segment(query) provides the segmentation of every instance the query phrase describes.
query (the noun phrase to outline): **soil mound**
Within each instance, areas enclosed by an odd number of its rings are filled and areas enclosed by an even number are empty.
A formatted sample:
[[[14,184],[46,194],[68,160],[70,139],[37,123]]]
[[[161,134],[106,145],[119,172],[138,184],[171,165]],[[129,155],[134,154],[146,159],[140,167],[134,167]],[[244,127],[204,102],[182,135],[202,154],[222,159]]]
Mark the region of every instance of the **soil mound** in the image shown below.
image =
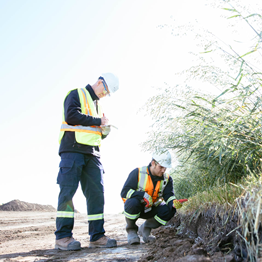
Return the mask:
[[[13,200],[9,202],[2,205],[0,205],[0,211],[33,211],[52,212],[57,210],[52,206],[50,205],[42,205],[33,203],[29,203],[18,200]]]
[[[177,214],[168,222],[167,226],[161,227],[157,229],[153,229],[152,232],[156,237],[156,241],[152,244],[151,248],[146,255],[142,256],[139,262],[190,262],[194,261],[233,262],[238,262],[247,261],[247,250],[241,237],[242,233],[238,223],[239,219],[237,212],[235,212],[234,208],[226,210],[226,208],[215,206],[199,213]]]

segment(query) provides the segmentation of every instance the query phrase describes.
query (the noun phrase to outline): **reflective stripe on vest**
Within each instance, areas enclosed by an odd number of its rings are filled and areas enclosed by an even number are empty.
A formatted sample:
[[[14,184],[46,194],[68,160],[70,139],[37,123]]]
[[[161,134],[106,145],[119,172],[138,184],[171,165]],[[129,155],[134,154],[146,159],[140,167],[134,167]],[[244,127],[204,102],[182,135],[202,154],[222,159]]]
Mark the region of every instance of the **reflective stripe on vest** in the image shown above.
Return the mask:
[[[60,131],[59,140],[60,144],[65,131],[75,132],[75,137],[77,142],[81,144],[93,146],[100,146],[101,143],[102,131],[101,127],[97,126],[87,126],[75,125],[77,126],[68,125],[65,121],[64,109],[63,107],[62,123]],[[81,107],[81,113],[91,116],[98,117],[102,118],[102,112],[99,104],[97,104],[98,110],[98,112],[96,111],[94,103],[89,93],[86,89],[80,88],[82,89],[77,89]],[[66,98],[68,95],[71,91],[67,94]]]
[[[100,135],[101,133],[101,128],[97,127],[93,128],[95,127],[85,126],[73,126],[69,125],[65,122],[63,122],[61,126],[61,131],[75,131],[79,132],[94,133]]]
[[[84,100],[82,104],[80,100],[81,105],[81,109],[82,109],[82,105],[84,106],[84,110],[81,111],[84,111],[85,114],[88,115],[92,116],[92,112],[89,105],[88,101],[87,96],[84,90],[81,88],[80,90],[82,94],[83,100]],[[86,106],[87,104],[87,108]]]
[[[163,178],[164,176],[164,181],[163,179],[160,183],[159,196],[160,197],[164,196],[163,195],[164,190],[168,182],[169,178],[169,174],[164,173]]]
[[[139,191],[145,191],[146,187],[147,181],[148,170],[146,166],[139,168],[138,181],[138,187]]]

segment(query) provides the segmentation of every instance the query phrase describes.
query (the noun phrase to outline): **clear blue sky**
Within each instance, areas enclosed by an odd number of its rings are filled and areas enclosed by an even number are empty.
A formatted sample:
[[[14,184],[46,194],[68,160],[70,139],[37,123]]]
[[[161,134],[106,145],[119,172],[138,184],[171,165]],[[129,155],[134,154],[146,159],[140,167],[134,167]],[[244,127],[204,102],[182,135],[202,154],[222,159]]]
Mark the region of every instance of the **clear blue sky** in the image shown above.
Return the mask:
[[[102,146],[102,160],[105,170],[105,193],[106,199],[105,212],[122,212],[120,193],[123,183],[130,172],[135,168],[150,163],[150,152],[142,153],[139,145],[146,137],[150,121],[137,111],[146,101],[153,91],[152,87],[164,86],[165,81],[170,84],[176,84],[174,73],[191,64],[187,54],[190,48],[189,42],[181,43],[166,26],[165,31],[161,26],[175,20],[177,24],[192,21],[205,13],[208,20],[213,15],[205,11],[206,7],[203,1],[154,0],[109,0],[75,0],[47,0],[43,1],[27,0],[0,0],[0,83],[1,89],[0,104],[1,134],[1,149],[0,153],[1,165],[0,203],[5,203],[14,199],[35,203],[57,205],[58,186],[56,182],[59,161],[58,150],[58,138],[64,97],[69,90],[95,83],[101,72],[112,72],[118,75],[120,80],[120,89],[113,97],[101,99],[105,113],[111,122],[118,127],[118,131],[113,130]],[[75,208],[85,213],[85,201],[80,186],[74,200]]]

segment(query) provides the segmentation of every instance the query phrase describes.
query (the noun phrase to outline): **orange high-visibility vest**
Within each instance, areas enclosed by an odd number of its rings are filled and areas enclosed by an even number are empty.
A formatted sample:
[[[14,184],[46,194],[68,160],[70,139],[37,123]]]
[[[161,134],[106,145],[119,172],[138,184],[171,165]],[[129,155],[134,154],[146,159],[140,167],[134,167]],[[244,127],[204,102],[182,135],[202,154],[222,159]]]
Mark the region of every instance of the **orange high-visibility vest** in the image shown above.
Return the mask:
[[[164,190],[167,184],[169,179],[169,175],[165,173],[163,176],[165,178],[162,180],[157,182],[155,189],[152,180],[149,174],[149,171],[147,166],[145,166],[138,169],[138,181],[137,188],[136,190],[130,189],[127,194],[126,198],[122,198],[124,202],[128,199],[131,198],[132,194],[136,191],[140,191],[145,192],[152,197],[152,202],[156,205],[158,201],[162,198]]]

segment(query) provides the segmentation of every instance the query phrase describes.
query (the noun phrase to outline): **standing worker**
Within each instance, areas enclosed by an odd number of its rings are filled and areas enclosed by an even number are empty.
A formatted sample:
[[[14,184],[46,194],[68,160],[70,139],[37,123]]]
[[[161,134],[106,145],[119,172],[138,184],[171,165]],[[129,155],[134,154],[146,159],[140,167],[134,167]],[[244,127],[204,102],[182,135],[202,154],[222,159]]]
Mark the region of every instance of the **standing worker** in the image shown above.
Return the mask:
[[[57,179],[60,189],[57,212],[55,236],[56,234],[55,248],[63,250],[77,250],[81,249],[81,244],[72,237],[72,232],[74,224],[74,206],[72,200],[80,182],[83,193],[86,199],[88,217],[90,241],[89,247],[113,247],[117,246],[116,240],[105,236],[104,223],[104,202],[103,167],[100,161],[100,150],[101,140],[105,138],[110,132],[110,127],[104,127],[108,124],[108,120],[100,108],[99,99],[116,92],[119,88],[119,80],[113,73],[104,73],[98,79],[94,85],[88,85],[84,88],[80,88],[72,90],[68,93],[64,101],[63,116],[62,125],[60,131],[59,140],[60,144],[59,153],[61,157],[60,167]]]
[[[128,244],[140,244],[140,239],[137,233],[142,237],[145,243],[152,242],[156,239],[154,236],[150,234],[152,229],[154,229],[166,224],[174,215],[177,209],[182,207],[181,203],[188,200],[176,200],[173,189],[173,180],[169,175],[165,173],[167,168],[171,167],[171,154],[167,151],[163,152],[157,152],[152,155],[152,161],[146,166],[134,169],[129,175],[125,183],[121,192],[121,196],[124,202],[124,212],[127,225],[126,226]],[[138,228],[136,224],[137,218],[142,218],[147,220]]]

